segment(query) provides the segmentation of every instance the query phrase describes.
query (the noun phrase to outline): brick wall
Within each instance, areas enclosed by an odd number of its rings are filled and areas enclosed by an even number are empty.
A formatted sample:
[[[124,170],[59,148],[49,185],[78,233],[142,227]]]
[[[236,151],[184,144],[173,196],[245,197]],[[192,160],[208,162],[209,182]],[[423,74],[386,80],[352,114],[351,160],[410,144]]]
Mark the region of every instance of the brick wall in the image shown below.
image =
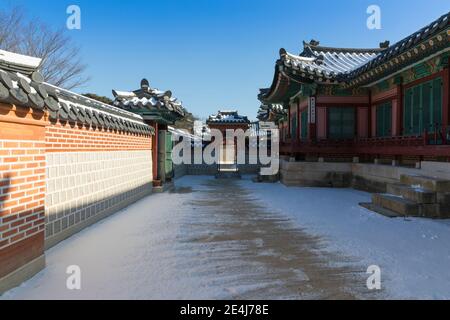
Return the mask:
[[[47,111],[38,111],[23,107],[0,103],[0,292],[19,284],[23,280],[39,271],[45,265],[44,250],[106,216],[115,212],[151,192],[152,188],[152,153],[151,136],[147,133],[134,133],[92,126],[49,120]]]
[[[43,255],[44,241],[44,224],[45,178],[45,127],[46,123],[43,119],[44,114],[39,112],[31,113],[26,108],[16,107],[0,104],[0,279],[11,273],[29,262],[37,259]],[[0,293],[3,286],[0,282]]]

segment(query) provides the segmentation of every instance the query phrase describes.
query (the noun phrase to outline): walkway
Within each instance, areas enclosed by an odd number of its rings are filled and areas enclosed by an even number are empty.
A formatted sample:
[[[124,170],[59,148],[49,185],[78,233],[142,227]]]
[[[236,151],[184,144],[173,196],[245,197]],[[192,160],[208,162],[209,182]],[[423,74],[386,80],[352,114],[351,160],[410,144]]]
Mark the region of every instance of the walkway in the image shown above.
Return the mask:
[[[7,293],[3,298],[30,299],[58,298],[63,299],[202,299],[336,299],[371,298],[365,285],[367,276],[362,268],[349,268],[348,258],[323,252],[321,239],[310,236],[284,215],[267,209],[254,196],[249,187],[251,181],[225,180],[216,180],[210,177],[185,177],[177,182],[177,190],[163,194],[155,194],[140,201],[117,214],[83,231],[47,252],[47,268],[22,286]],[[79,292],[66,289],[66,268],[70,265],[77,265],[82,269],[82,288]]]

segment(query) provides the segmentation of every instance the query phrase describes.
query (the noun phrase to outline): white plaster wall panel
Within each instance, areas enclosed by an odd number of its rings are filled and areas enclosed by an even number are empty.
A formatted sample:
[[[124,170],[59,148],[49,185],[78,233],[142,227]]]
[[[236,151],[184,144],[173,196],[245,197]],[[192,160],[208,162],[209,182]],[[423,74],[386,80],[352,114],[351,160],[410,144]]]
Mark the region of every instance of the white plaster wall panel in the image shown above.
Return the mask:
[[[112,207],[129,198],[143,193],[151,187],[152,179],[152,155],[151,150],[143,150],[139,151],[116,151],[94,152],[56,153],[46,155],[47,173],[46,220],[46,238],[51,237]]]

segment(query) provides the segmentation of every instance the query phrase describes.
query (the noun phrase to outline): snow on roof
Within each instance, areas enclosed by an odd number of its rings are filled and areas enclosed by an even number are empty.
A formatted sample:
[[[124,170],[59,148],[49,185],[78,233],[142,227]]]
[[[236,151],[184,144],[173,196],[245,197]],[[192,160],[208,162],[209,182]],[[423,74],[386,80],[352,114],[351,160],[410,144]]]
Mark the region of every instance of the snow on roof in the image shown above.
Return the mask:
[[[443,31],[447,30],[447,40],[449,32],[448,28],[450,24],[450,12],[446,13],[431,23],[412,34],[390,46],[375,58],[351,72],[350,77],[356,77],[367,71],[377,67],[385,62],[398,56],[421,42],[426,40],[438,34]],[[447,49],[448,47],[448,40],[447,42]],[[441,37],[441,42],[443,42]]]
[[[134,97],[137,95],[133,92],[120,91],[114,90],[113,90],[113,95],[116,97],[120,97],[127,98]]]
[[[380,51],[375,49],[345,49],[321,47],[305,44],[305,50],[299,55],[289,53],[283,49],[280,50],[281,59],[286,67],[289,67],[300,72],[303,77],[313,78],[320,77],[329,79],[341,74],[346,74],[364,65],[373,59],[376,58]]]
[[[364,73],[373,69],[388,61],[393,59],[422,42],[445,31],[448,27],[450,22],[450,11],[426,26],[393,45],[389,46],[389,41],[380,44],[380,48],[369,49],[351,48],[337,48],[320,46],[318,41],[313,40],[309,43],[303,42],[304,48],[302,52],[298,55],[287,52],[284,48],[280,49],[280,63],[286,67],[295,70],[296,74],[308,79],[321,81],[326,80],[350,81]],[[433,42],[436,50],[445,46],[445,37],[440,36],[440,46]],[[417,54],[410,57],[411,60],[420,59],[422,56]],[[266,92],[260,92],[264,95]]]
[[[42,61],[42,59],[34,57],[19,54],[2,50],[0,50],[0,65],[6,69],[10,71],[14,71],[31,72],[36,71],[40,65]]]
[[[113,90],[112,92],[115,98],[114,105],[122,109],[128,110],[144,108],[151,109],[166,109],[180,116],[185,116],[187,112],[183,107],[181,102],[174,98],[171,91],[161,91],[150,87],[149,83],[145,78],[141,82],[141,88],[132,92]]]
[[[127,111],[121,109],[99,101],[70,91],[47,83],[43,84],[48,88],[53,88],[56,94],[60,100],[69,100],[73,104],[78,104],[76,105],[87,107],[91,109],[95,109],[113,113],[117,116],[126,119],[131,120],[135,120],[142,123],[142,117],[134,113]]]
[[[234,110],[219,110],[217,114],[216,115],[212,115],[208,118],[207,123],[250,123],[250,122],[247,117],[248,116],[242,116],[238,114],[238,111]]]

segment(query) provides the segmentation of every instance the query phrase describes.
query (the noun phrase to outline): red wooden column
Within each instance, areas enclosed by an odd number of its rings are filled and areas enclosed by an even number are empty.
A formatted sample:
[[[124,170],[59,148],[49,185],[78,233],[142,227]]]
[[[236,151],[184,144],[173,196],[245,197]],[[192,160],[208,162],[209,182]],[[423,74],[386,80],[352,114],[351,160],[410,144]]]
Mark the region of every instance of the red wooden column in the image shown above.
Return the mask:
[[[394,134],[399,136],[403,134],[403,117],[404,99],[404,95],[403,80],[400,78],[396,80],[397,84],[397,112],[396,117],[397,122],[396,124],[397,132]]]
[[[450,56],[447,60],[447,67],[444,69],[443,76],[443,126],[444,128],[448,127],[448,126],[450,122],[449,115],[450,117],[450,99],[449,95],[450,87]]]
[[[367,132],[367,137],[370,138],[372,137],[372,100],[372,92],[373,91],[369,90],[369,98],[368,111],[367,122],[368,128]]]
[[[301,128],[300,129],[301,124],[300,107],[300,101],[297,101],[296,106],[296,116],[297,126],[296,139],[299,143],[300,140]]]
[[[287,123],[287,138],[290,139],[291,137],[291,123],[290,108],[290,104],[288,108]]]

